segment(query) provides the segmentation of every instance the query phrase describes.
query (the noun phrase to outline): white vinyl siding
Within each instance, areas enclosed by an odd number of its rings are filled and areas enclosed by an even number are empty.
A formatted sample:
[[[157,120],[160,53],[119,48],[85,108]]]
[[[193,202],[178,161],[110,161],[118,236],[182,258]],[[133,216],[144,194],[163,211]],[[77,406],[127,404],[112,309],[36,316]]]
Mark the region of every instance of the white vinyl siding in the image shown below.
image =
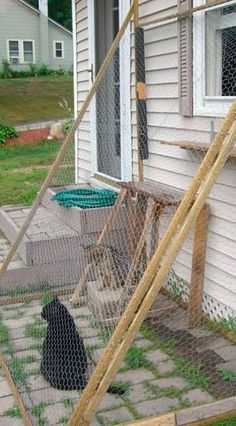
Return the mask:
[[[165,184],[172,188],[186,190],[190,184],[199,162],[199,153],[194,157],[193,153],[180,148],[160,143],[164,141],[189,141],[210,143],[210,137],[211,119],[214,123],[216,132],[221,121],[217,118],[200,116],[190,118],[182,116],[179,112],[178,54],[178,29],[176,19],[158,25],[145,27],[145,48],[146,70],[149,143],[150,158],[144,161],[144,173],[145,179]],[[236,274],[236,203],[235,199],[236,179],[236,159],[231,159],[227,163],[208,199],[210,207],[210,216],[204,289],[208,297],[220,302],[236,312],[236,292],[235,288]],[[140,0],[140,19],[148,20],[173,13],[177,11],[177,0],[165,2],[160,6],[159,0]],[[188,238],[175,263],[174,269],[181,277],[189,282],[191,275],[191,262],[193,233]],[[135,102],[133,84],[132,91],[133,154],[133,173],[134,179],[138,179]],[[132,83],[134,83],[134,74],[132,74]],[[134,62],[131,67],[134,73]]]
[[[199,116],[190,118],[182,116],[179,112],[178,38],[177,20],[173,20],[156,25],[145,26],[145,54],[147,93],[147,98],[149,149],[150,155],[148,160],[144,160],[144,173],[145,179],[165,184],[171,188],[187,189],[199,163],[199,154],[194,158],[194,153],[160,142],[179,141],[210,142],[210,132],[212,119],[216,132],[221,122],[220,118]],[[235,197],[236,183],[236,159],[230,159],[227,163],[208,199],[210,207],[210,215],[204,291],[209,297],[226,305],[236,313],[236,201]],[[87,0],[76,0],[77,52],[77,88],[78,110],[80,109],[89,89],[88,56]],[[89,130],[89,114],[86,114],[85,121],[87,127],[80,131],[78,154],[78,166],[79,178],[89,179],[91,171],[91,147]],[[139,14],[142,21],[164,16],[177,12],[177,0],[166,0],[162,3],[158,0],[140,0]],[[131,64],[131,100],[133,179],[138,179],[135,101],[134,76],[134,60]],[[178,274],[189,282],[191,271],[192,233],[184,245],[175,263],[175,269]],[[132,35],[131,46],[131,57],[134,58],[134,40]]]
[[[76,51],[77,73],[77,111],[79,111],[88,93],[90,85],[90,75],[88,71],[89,65],[89,49],[88,26],[88,9],[87,0],[75,0],[76,30]],[[78,141],[78,179],[81,180],[90,178],[91,168],[91,148],[90,125],[90,115],[88,110],[85,115],[77,135]]]

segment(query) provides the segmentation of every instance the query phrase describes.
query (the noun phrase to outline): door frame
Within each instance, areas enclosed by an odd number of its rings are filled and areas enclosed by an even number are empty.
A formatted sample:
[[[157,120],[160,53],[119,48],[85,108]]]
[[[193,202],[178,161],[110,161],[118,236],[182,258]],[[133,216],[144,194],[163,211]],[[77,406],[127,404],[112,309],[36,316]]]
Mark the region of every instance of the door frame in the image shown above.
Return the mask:
[[[121,146],[121,155],[120,159],[121,163],[121,180],[128,181],[132,180],[132,149],[131,126],[131,94],[130,77],[131,61],[130,26],[128,26],[125,32],[121,48],[120,49],[120,86],[122,89],[120,93],[120,98],[121,112],[120,116],[121,136],[120,142]],[[120,180],[104,174],[98,171],[97,158],[97,146],[96,123],[96,97],[94,96],[90,105],[90,123],[91,145],[91,171],[92,175],[99,175],[107,177],[111,180],[118,181]],[[96,54],[95,43],[95,0],[87,0],[88,12],[88,47],[89,51],[88,58],[88,69],[94,68]],[[119,14],[120,26],[125,18],[130,7],[130,0],[119,0]],[[91,73],[89,79],[89,87],[92,87]]]

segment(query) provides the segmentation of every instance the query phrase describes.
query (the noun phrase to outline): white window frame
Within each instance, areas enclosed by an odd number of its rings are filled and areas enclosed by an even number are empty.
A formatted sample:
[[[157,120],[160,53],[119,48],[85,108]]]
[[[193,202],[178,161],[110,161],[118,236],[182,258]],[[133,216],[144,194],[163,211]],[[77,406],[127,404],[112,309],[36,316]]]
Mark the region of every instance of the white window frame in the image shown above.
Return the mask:
[[[35,63],[35,42],[34,40],[24,39],[18,39],[14,38],[16,39],[7,39],[6,44],[7,42],[7,58],[11,65],[22,65],[26,64]],[[15,64],[11,62],[10,55],[10,51],[9,42],[11,42],[14,41],[18,42],[19,52],[19,62]],[[24,42],[31,42],[32,44],[33,61],[24,61]]]
[[[132,160],[132,147],[131,124],[131,120],[130,79],[131,59],[130,55],[127,55],[131,48],[130,43],[130,36],[131,30],[129,24],[123,36],[122,46],[120,48],[120,79],[123,90],[121,90],[120,96],[121,108],[120,125],[122,130],[120,143],[121,145],[121,179],[117,179],[111,176],[106,175],[98,171],[97,156],[97,140],[96,129],[94,125],[96,122],[96,96],[94,96],[90,106],[90,122],[91,144],[91,173],[100,176],[108,177],[111,181],[118,182],[121,180],[128,181],[132,180],[132,169],[133,165]],[[88,18],[89,40],[89,69],[96,63],[95,56],[95,37],[96,37],[94,24],[95,14],[95,7],[94,0],[88,0]],[[122,24],[130,7],[130,0],[119,0],[119,16],[120,22]],[[89,77],[90,87],[93,85]]]
[[[194,115],[199,116],[206,116],[223,117],[227,114],[230,104],[236,98],[232,96],[224,97],[226,96],[206,96],[206,69],[205,46],[206,37],[205,30],[205,21],[206,23],[205,15],[208,10],[213,10],[231,5],[236,3],[236,1],[232,0],[224,5],[219,5],[197,12],[193,16],[193,103]],[[200,6],[206,4],[206,0],[194,0],[194,7]],[[199,34],[201,34],[201,43],[199,40]]]
[[[53,58],[59,60],[65,59],[64,58],[64,41],[58,40],[54,40],[53,43]],[[62,55],[61,57],[57,57],[56,54],[56,43],[61,43],[62,49]]]

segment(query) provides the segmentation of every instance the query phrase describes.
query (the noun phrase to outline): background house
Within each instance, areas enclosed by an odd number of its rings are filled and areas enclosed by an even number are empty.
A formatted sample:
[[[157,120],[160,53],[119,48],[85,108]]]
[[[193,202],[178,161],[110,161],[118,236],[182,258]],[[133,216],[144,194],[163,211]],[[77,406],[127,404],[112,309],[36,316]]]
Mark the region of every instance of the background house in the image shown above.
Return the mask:
[[[145,26],[144,36],[147,92],[147,110],[149,157],[144,162],[144,179],[165,184],[168,188],[187,189],[195,172],[199,156],[170,144],[177,141],[189,141],[195,143],[210,143],[229,107],[235,96],[235,62],[236,2],[232,1],[225,5],[220,5],[210,11],[204,10],[182,20],[172,19],[162,23]],[[126,180],[137,179],[138,172],[137,157],[135,100],[132,25],[127,30],[120,49],[119,87],[120,95],[117,99],[119,115],[118,119],[120,152],[109,157],[112,164],[104,166],[99,152],[102,144],[106,144],[106,138],[99,138],[94,131],[96,118],[96,108],[101,117],[111,112],[111,108],[102,110],[102,104],[90,107],[90,129],[86,126],[79,134],[77,153],[77,181],[85,180],[99,183],[108,177],[110,184],[117,179]],[[236,203],[235,199],[236,175],[236,159],[229,159],[208,200],[211,212],[209,227],[204,289],[204,310],[214,317],[225,315],[236,315]],[[130,0],[118,0],[113,2],[104,0],[73,0],[75,37],[74,49],[77,60],[75,78],[75,110],[79,111],[92,83],[93,75],[99,68],[107,50],[130,6]],[[191,7],[211,3],[206,0],[148,0],[139,0],[139,17],[142,22],[169,15]],[[189,282],[191,275],[191,260],[192,248],[191,238],[184,246],[175,264],[175,270],[181,278]],[[111,134],[117,125],[110,114],[108,121]],[[110,102],[114,102],[112,92],[107,91]],[[110,151],[114,141],[110,140]],[[103,98],[103,105],[107,104]]]
[[[48,5],[47,0],[39,0],[39,9],[34,8],[22,0],[1,0],[0,5],[0,62],[5,59],[9,61],[12,67],[17,70],[27,68],[30,63],[37,64],[44,64],[53,69],[63,68],[68,69],[72,69],[72,34],[70,31],[48,17]]]

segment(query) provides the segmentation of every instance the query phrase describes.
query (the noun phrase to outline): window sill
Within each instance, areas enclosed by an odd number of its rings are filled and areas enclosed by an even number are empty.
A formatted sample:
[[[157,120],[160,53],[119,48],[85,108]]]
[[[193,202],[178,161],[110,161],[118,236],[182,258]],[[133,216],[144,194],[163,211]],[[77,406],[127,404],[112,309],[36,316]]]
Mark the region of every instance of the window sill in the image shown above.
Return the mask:
[[[204,143],[195,142],[181,141],[161,141],[161,144],[174,146],[191,151],[196,151],[207,152],[210,146],[210,143],[209,145]],[[236,147],[234,147],[229,156],[231,158],[236,158]]]

